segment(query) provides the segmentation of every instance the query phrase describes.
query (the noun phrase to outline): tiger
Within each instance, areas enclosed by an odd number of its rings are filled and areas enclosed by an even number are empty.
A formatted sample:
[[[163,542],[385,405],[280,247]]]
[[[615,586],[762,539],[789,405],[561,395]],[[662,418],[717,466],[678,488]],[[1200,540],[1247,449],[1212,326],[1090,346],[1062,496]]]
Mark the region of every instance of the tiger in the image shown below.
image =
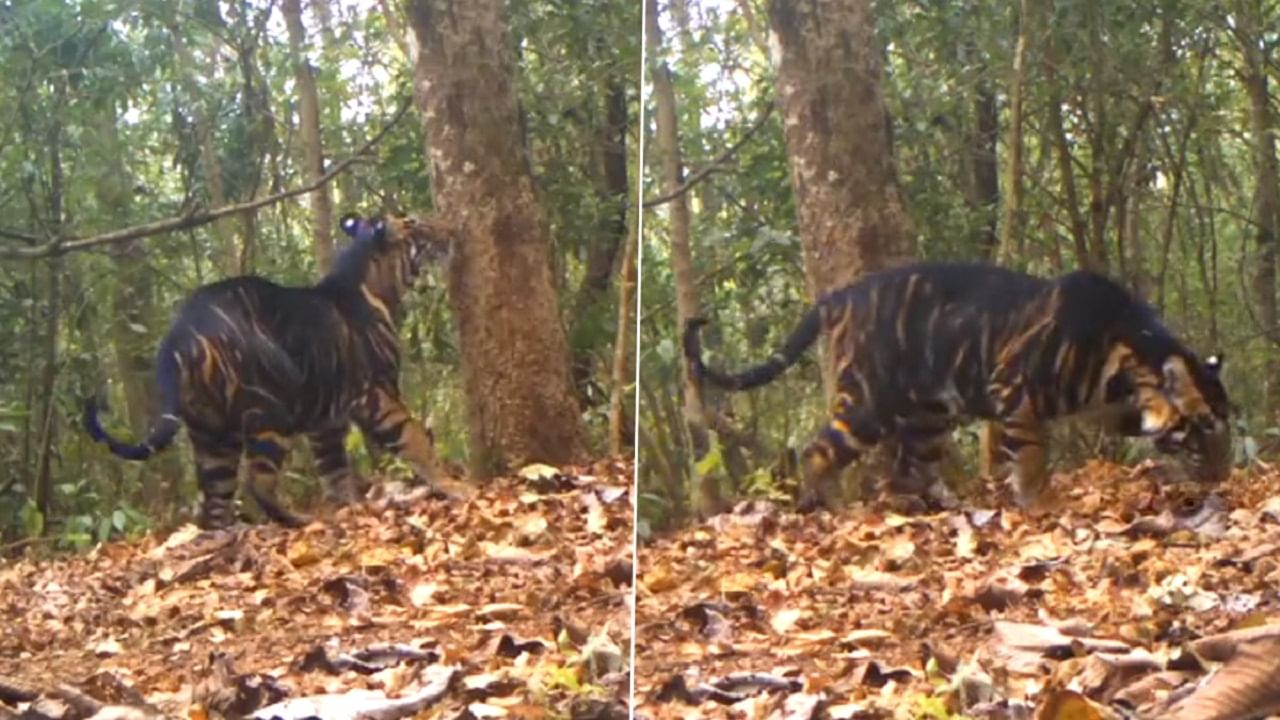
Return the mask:
[[[184,300],[156,352],[155,377],[160,414],[143,442],[136,444],[111,436],[101,424],[97,397],[85,400],[82,423],[90,438],[125,460],[144,461],[170,446],[184,424],[193,448],[201,502],[197,524],[204,529],[223,529],[234,523],[234,497],[241,460],[247,459],[246,491],[269,519],[288,527],[304,526],[310,519],[283,506],[275,489],[293,437],[305,436],[329,501],[350,504],[368,488],[353,470],[344,443],[353,421],[377,448],[400,455],[426,485],[442,489],[432,436],[406,407],[399,388],[400,346],[398,336],[402,301],[428,262],[444,262],[451,252],[453,231],[436,219],[407,216],[366,219],[350,213],[340,219],[340,228],[351,239],[322,278],[311,286],[284,286],[255,275],[235,276],[198,287]]]
[[[695,381],[734,392],[768,384],[796,362],[822,333],[830,336],[834,390],[829,419],[801,453],[799,509],[836,508],[839,473],[884,440],[897,440],[890,487],[912,492],[932,489],[934,505],[955,501],[937,476],[949,433],[961,422],[982,419],[1004,427],[995,458],[1007,472],[1016,505],[1026,510],[1039,506],[1046,483],[1047,423],[1070,416],[1091,417],[1114,435],[1151,438],[1157,451],[1176,459],[1174,470],[1197,481],[1219,482],[1231,473],[1230,401],[1221,379],[1222,354],[1198,357],[1167,330],[1152,307],[1107,276],[1084,269],[1045,279],[987,263],[919,262],[871,273],[814,301],[781,347],[764,362],[733,374],[704,364],[699,334],[707,319],[691,318],[683,329],[682,350]]]

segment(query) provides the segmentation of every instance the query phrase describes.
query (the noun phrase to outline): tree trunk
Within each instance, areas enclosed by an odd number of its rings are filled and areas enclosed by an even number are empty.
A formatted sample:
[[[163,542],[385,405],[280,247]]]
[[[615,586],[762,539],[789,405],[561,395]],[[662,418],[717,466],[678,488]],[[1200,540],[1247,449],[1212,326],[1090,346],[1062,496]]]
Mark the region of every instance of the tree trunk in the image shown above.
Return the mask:
[[[656,154],[659,159],[662,195],[669,194],[684,183],[684,168],[680,149],[676,102],[670,69],[663,58],[663,39],[658,19],[657,0],[646,0],[646,40],[656,113]],[[676,292],[676,318],[677,332],[684,328],[688,321],[699,314],[699,301],[690,243],[691,219],[687,195],[681,192],[667,204],[670,221],[671,262]],[[685,425],[689,435],[692,460],[701,459],[710,448],[705,413],[699,389],[687,363],[681,362]],[[696,478],[694,506],[700,515],[707,516],[723,510],[724,503],[716,474]]]
[[[870,272],[908,262],[914,250],[912,223],[908,217],[892,154],[891,129],[881,90],[881,45],[875,31],[871,0],[833,0],[822,4],[804,0],[770,0],[768,10],[776,44],[776,97],[783,116],[784,137],[795,195],[807,285],[811,297],[817,298]],[[829,337],[823,343],[822,372],[826,397],[832,397],[836,385]],[[867,469],[883,466],[897,451],[896,441],[890,438],[868,460]]]
[[[1088,228],[1079,205],[1079,196],[1076,186],[1074,170],[1074,162],[1065,132],[1062,105],[1062,93],[1056,67],[1058,60],[1054,41],[1051,33],[1044,49],[1043,69],[1049,92],[1048,104],[1047,131],[1053,146],[1062,193],[1061,203],[1068,216],[1077,266],[1082,269],[1103,270],[1103,264],[1091,253],[1088,241]]]
[[[324,156],[319,114],[319,101],[314,74],[306,54],[306,39],[300,0],[283,0],[281,8],[286,22],[298,96],[300,128],[304,152],[304,166],[307,180],[315,180],[324,174]],[[334,251],[332,228],[332,200],[327,182],[311,194],[311,231],[312,249],[320,274],[327,272],[332,266]],[[318,0],[318,4],[324,4],[324,0]]]
[[[835,0],[821,5],[801,0],[771,0],[768,13],[778,46],[776,93],[784,117],[785,139],[796,199],[808,289],[813,298],[850,282],[864,274],[903,262],[912,255],[912,232],[890,150],[889,131],[881,90],[881,44],[877,39],[869,0]]]
[[[627,133],[627,104],[626,89],[618,79],[611,77],[603,84],[604,120],[595,127],[593,140],[596,163],[594,176],[597,198],[601,206],[608,209],[603,216],[593,241],[587,249],[586,268],[574,298],[570,335],[574,349],[573,366],[574,383],[583,402],[593,402],[588,389],[593,379],[593,354],[588,350],[593,344],[590,337],[602,328],[601,305],[607,298],[620,251],[628,240],[627,222],[628,187],[626,143]],[[594,43],[601,57],[605,52],[605,40],[597,39]]]
[[[1250,129],[1254,146],[1254,158],[1257,175],[1254,199],[1254,223],[1258,255],[1253,278],[1253,289],[1258,308],[1256,316],[1269,346],[1265,355],[1265,412],[1268,425],[1280,417],[1280,334],[1277,322],[1280,317],[1277,306],[1277,193],[1280,189],[1277,182],[1277,161],[1275,153],[1274,124],[1270,104],[1267,75],[1270,60],[1262,48],[1261,34],[1255,25],[1242,34],[1245,69],[1243,77],[1250,103]]]
[[[1009,93],[1009,127],[1006,145],[1008,154],[1006,169],[998,258],[1001,263],[1008,263],[1013,259],[1015,246],[1023,230],[1021,222],[1023,188],[1022,184],[1024,146],[1023,139],[1023,98],[1027,72],[1026,58],[1031,26],[1029,11],[1030,0],[1021,0],[1018,17],[1019,21]],[[1021,262],[1025,262],[1025,258],[1017,258]]]
[[[52,498],[53,479],[52,468],[56,434],[59,424],[54,419],[57,412],[56,381],[58,370],[58,339],[62,306],[61,279],[63,259],[56,257],[48,261],[48,313],[45,319],[43,364],[41,372],[40,393],[42,400],[41,420],[39,429],[40,451],[33,495],[36,506],[47,524]],[[49,173],[48,234],[54,238],[62,235],[65,212],[64,205],[64,170],[61,153],[63,136],[61,120],[55,112],[47,128],[47,148],[49,156]],[[65,106],[67,91],[66,80],[60,77],[56,82],[55,92],[59,109]]]
[[[409,18],[417,43],[415,98],[424,119],[427,158],[434,172],[434,203],[462,232],[449,271],[449,297],[458,327],[467,403],[472,473],[480,479],[515,464],[537,461],[563,463],[582,458],[586,442],[585,429],[573,393],[566,333],[559,314],[550,261],[550,237],[520,135],[510,34],[501,0],[410,0]]]
[[[142,241],[132,241],[113,249],[112,258],[116,273],[113,291],[112,342],[125,397],[125,408],[130,428],[135,437],[145,437],[157,407],[153,390],[154,356],[154,336],[148,330],[153,304],[152,276],[146,265],[146,253]],[[94,187],[96,200],[109,217],[127,218],[132,201],[133,182],[120,147],[115,106],[109,104],[99,118],[95,147],[99,149],[102,172]],[[142,484],[140,498],[154,509],[163,496],[162,482],[166,469],[159,464],[149,464],[139,469]]]
[[[223,175],[222,161],[216,146],[216,139],[208,110],[201,101],[203,94],[193,79],[196,62],[185,43],[182,30],[175,23],[168,28],[178,68],[177,74],[182,84],[182,90],[191,109],[195,130],[200,148],[200,161],[207,193],[207,204],[211,207],[220,207],[228,204]],[[211,230],[217,243],[216,258],[221,272],[228,275],[238,272],[238,249],[231,218],[222,218],[211,224]],[[209,61],[216,74],[218,67],[217,53],[211,53]]]
[[[617,316],[612,373],[609,419],[609,448],[612,455],[622,455],[626,447],[634,447],[633,423],[629,421],[625,394],[628,387],[633,387],[636,380],[630,361],[635,354],[634,329],[634,314],[636,303],[638,234],[635,221],[629,223],[621,265],[619,272]]]

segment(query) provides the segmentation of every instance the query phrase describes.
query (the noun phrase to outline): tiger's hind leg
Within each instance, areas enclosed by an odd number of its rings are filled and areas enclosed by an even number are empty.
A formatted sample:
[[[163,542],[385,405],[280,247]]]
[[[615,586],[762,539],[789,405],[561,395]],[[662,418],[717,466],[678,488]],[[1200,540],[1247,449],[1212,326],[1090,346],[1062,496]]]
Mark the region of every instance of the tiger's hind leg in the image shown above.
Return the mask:
[[[853,397],[841,392],[836,398],[831,419],[804,450],[801,457],[802,481],[797,507],[802,512],[810,512],[823,507],[834,511],[840,504],[839,474],[842,470],[872,448],[880,439],[881,435],[878,423],[867,410],[856,406]]]
[[[216,530],[228,527],[235,522],[234,501],[238,472],[243,448],[238,440],[230,440],[199,432],[189,432],[194,451],[198,485],[202,495],[200,512],[197,521],[198,526],[206,530]]]
[[[325,485],[326,496],[328,500],[337,504],[344,505],[358,501],[368,489],[368,482],[355,471],[351,464],[344,444],[349,430],[347,423],[310,432],[307,437],[312,449],[317,471]]]
[[[287,527],[301,527],[311,521],[306,516],[295,513],[284,507],[278,499],[276,488],[281,469],[288,452],[288,440],[281,434],[271,431],[258,431],[252,435],[246,448],[249,464],[249,475],[246,484],[247,491],[268,518]]]
[[[939,471],[945,456],[947,438],[951,429],[950,417],[942,414],[934,414],[902,420],[899,424],[897,435],[899,446],[890,487],[894,492],[909,495],[915,502],[942,508],[950,508],[958,505],[958,500],[944,482]]]

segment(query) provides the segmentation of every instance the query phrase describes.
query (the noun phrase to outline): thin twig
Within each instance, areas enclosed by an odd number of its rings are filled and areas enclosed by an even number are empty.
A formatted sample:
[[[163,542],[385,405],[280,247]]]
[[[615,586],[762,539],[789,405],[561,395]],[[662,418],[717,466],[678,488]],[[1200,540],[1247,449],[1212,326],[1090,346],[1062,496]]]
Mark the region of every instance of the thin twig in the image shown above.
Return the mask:
[[[101,245],[116,244],[160,234],[203,226],[224,217],[274,204],[290,198],[312,192],[331,181],[381,141],[406,113],[411,104],[411,99],[406,99],[384,127],[352,154],[332,166],[321,176],[308,184],[255,200],[202,211],[193,211],[185,215],[157,221],[83,238],[69,237],[54,238],[39,245],[23,248],[0,248],[0,259],[28,259],[52,257]]]
[[[664,194],[644,201],[643,208],[649,209],[669,202],[686,193],[712,173],[717,168],[729,160],[763,127],[772,114],[774,106],[771,102],[760,114],[752,126],[747,129],[738,140],[712,161],[691,175],[678,187]]]

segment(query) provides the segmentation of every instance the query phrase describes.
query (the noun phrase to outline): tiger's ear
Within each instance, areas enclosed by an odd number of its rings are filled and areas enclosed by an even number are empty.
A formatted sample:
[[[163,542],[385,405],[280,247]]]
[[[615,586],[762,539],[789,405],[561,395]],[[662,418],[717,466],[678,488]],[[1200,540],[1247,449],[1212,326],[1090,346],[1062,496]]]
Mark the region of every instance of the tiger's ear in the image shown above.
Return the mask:
[[[1216,377],[1220,374],[1224,360],[1224,354],[1221,351],[1207,356],[1204,362],[1205,367],[1212,376]]]
[[[347,213],[342,216],[339,223],[342,231],[350,237],[354,239],[357,235],[360,220],[359,216],[353,213]]]

